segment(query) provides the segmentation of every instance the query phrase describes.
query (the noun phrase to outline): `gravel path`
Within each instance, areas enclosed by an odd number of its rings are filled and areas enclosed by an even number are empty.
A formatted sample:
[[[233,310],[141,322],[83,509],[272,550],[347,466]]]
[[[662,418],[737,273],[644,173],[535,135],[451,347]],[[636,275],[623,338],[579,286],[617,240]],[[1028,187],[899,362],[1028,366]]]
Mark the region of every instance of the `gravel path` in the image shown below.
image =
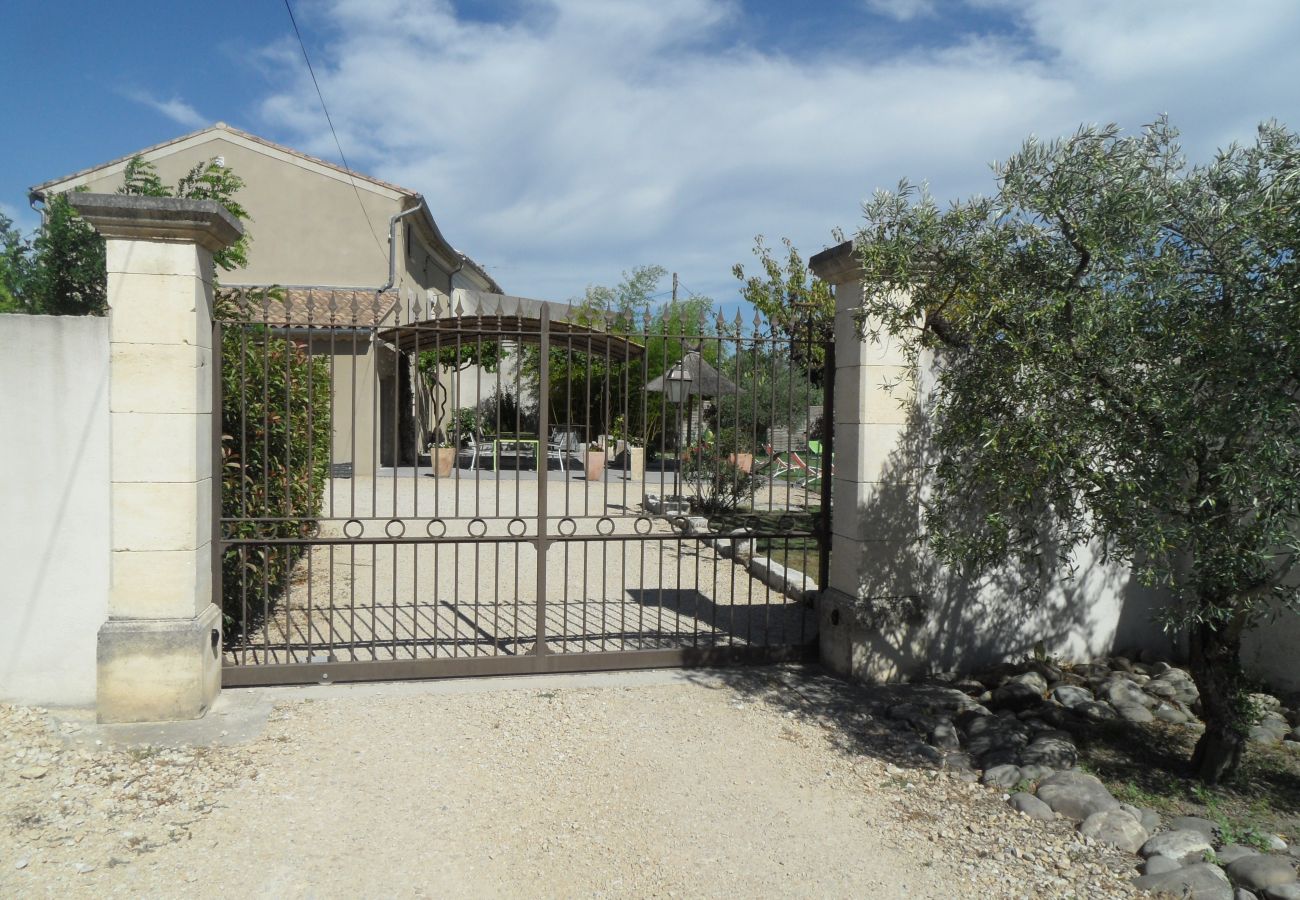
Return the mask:
[[[205,748],[113,747],[110,730],[53,719],[41,711],[0,706],[0,896],[516,896],[1101,897],[1130,895],[1106,850],[1087,846],[1064,825],[1037,825],[1009,810],[999,794],[942,772],[900,768],[894,733],[859,713],[858,689],[799,668],[773,668],[724,673],[665,673],[433,686],[338,687],[247,692],[249,698],[275,698],[275,710],[263,733],[249,744]]]

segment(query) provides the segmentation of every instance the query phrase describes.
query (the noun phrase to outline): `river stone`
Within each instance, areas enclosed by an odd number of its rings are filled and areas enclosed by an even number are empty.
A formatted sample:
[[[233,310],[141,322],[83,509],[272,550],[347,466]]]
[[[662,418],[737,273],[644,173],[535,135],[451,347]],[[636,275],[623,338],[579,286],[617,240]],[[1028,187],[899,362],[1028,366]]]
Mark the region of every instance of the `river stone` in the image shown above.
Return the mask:
[[[1172,831],[1181,830],[1187,830],[1196,831],[1204,835],[1206,839],[1212,841],[1216,838],[1219,826],[1215,822],[1201,817],[1189,816],[1179,816],[1170,820],[1168,829]]]
[[[1040,704],[1043,694],[1033,686],[1020,681],[1012,680],[993,691],[991,700],[995,704],[1010,709],[1021,710]]]
[[[1080,703],[1091,701],[1094,699],[1092,692],[1085,688],[1075,685],[1064,684],[1056,686],[1052,691],[1051,698],[1066,708],[1072,708]]]
[[[1183,867],[1179,861],[1163,856],[1153,856],[1142,863],[1141,868],[1144,875],[1155,875],[1175,871]]]
[[[980,782],[986,785],[999,787],[1009,790],[1019,783],[1022,777],[1020,767],[1013,765],[997,765],[985,770]]]
[[[1072,711],[1094,721],[1105,721],[1117,719],[1117,713],[1113,707],[1103,701],[1087,701],[1073,706]]]
[[[1139,851],[1143,857],[1161,855],[1186,862],[1203,858],[1204,854],[1213,849],[1211,841],[1202,832],[1191,830],[1173,830],[1159,833],[1153,836],[1142,845]]]
[[[1056,770],[1048,766],[1047,765],[1020,765],[1021,778],[1031,782],[1039,782],[1053,774]]]
[[[1136,723],[1147,723],[1153,721],[1154,717],[1153,713],[1144,706],[1135,704],[1115,704],[1114,707],[1120,718],[1126,721]]]
[[[935,725],[930,734],[930,743],[942,750],[959,750],[961,746],[960,739],[956,727],[950,722],[942,721]]]
[[[1047,766],[1056,769],[1065,769],[1072,768],[1078,760],[1078,752],[1072,741],[1055,733],[1038,736],[1026,747],[1022,750],[1020,756],[1022,765]]]
[[[1112,809],[1094,813],[1084,820],[1079,827],[1080,833],[1095,840],[1134,854],[1148,838],[1148,834],[1134,817],[1122,809]]]
[[[1048,805],[1033,795],[1027,792],[1018,792],[1010,796],[1009,803],[1013,808],[1034,820],[1046,822],[1055,820],[1056,815]]]
[[[1189,716],[1176,708],[1168,704],[1162,703],[1151,712],[1154,717],[1171,724],[1184,724],[1189,720]]]
[[[1082,821],[1095,813],[1119,808],[1119,803],[1094,776],[1072,771],[1056,772],[1042,781],[1036,794],[1057,813],[1077,821]]]
[[[1117,709],[1127,706],[1133,706],[1146,708],[1155,705],[1158,701],[1146,693],[1139,687],[1127,679],[1119,678],[1106,683],[1101,692],[1103,698]]]
[[[1296,870],[1288,860],[1280,856],[1266,855],[1254,855],[1240,858],[1226,866],[1228,877],[1235,885],[1257,892],[1278,886],[1295,883],[1297,879]]]
[[[1266,900],[1300,900],[1300,883],[1293,883],[1284,884],[1271,887],[1264,890],[1261,895]]]
[[[1215,856],[1217,863],[1222,866],[1226,866],[1235,861],[1244,857],[1258,855],[1258,851],[1250,848],[1235,844],[1228,844],[1216,851]]]
[[[1254,893],[1241,888],[1236,888],[1234,896],[1234,900],[1259,900],[1259,896]]]
[[[1216,866],[1206,863],[1198,863],[1165,873],[1141,876],[1133,880],[1134,886],[1158,894],[1163,893],[1188,900],[1234,900],[1234,891],[1223,871]]]

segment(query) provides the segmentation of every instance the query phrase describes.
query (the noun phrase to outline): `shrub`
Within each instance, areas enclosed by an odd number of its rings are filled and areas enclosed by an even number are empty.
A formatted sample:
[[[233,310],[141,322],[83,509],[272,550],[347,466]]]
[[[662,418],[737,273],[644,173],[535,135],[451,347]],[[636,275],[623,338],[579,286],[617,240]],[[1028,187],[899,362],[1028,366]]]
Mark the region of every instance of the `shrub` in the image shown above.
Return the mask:
[[[690,500],[693,511],[709,514],[725,513],[736,510],[742,502],[750,500],[759,481],[757,477],[739,467],[736,463],[729,460],[726,453],[720,452],[716,444],[701,446],[688,454],[682,464],[681,471],[682,478],[692,492]]]
[[[224,526],[227,538],[305,538],[314,534],[328,475],[331,436],[329,368],[325,359],[313,359],[293,341],[276,336],[266,327],[241,323],[231,296],[218,297],[217,316],[228,323],[222,329],[222,517],[241,521]],[[293,566],[306,550],[301,545],[255,544],[229,549],[222,558],[222,603],[227,641],[237,640],[259,625],[272,612],[286,590]]]

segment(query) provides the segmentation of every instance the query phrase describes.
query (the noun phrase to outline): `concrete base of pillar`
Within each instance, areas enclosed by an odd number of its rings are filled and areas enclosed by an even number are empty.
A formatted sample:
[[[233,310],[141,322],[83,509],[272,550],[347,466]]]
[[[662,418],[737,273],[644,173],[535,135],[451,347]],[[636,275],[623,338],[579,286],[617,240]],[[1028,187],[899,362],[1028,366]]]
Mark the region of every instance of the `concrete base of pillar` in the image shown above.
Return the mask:
[[[863,602],[835,588],[828,588],[820,594],[817,602],[819,626],[819,657],[822,664],[836,674],[868,683],[904,682],[925,673],[927,666],[927,629],[924,621],[872,623],[863,619]]]
[[[123,619],[107,621],[98,632],[97,715],[99,723],[124,723],[194,719],[203,716],[219,692],[221,683],[221,613],[212,603],[203,612],[191,619]]]

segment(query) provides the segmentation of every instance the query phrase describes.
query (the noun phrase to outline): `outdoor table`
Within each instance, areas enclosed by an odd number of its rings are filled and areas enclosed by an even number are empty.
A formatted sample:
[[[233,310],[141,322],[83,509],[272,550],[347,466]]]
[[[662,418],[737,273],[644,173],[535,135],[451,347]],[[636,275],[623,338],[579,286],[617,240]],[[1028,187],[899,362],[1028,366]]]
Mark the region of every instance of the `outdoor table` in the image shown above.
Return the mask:
[[[541,452],[539,439],[517,438],[499,438],[494,441],[494,465],[497,471],[500,471],[500,457],[503,449],[516,458],[516,468],[518,468],[518,461],[521,456],[520,449],[521,445],[531,445],[536,467],[540,467]]]

